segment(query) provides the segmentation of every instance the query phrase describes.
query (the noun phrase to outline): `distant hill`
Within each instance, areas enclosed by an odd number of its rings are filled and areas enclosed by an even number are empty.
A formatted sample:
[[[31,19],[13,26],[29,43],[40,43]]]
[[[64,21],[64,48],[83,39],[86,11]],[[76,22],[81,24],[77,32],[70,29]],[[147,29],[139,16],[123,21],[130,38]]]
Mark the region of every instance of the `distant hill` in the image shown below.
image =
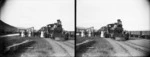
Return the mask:
[[[15,27],[8,24],[7,24],[1,20],[0,21],[0,35],[8,34],[9,33],[13,33],[18,31],[18,28]]]

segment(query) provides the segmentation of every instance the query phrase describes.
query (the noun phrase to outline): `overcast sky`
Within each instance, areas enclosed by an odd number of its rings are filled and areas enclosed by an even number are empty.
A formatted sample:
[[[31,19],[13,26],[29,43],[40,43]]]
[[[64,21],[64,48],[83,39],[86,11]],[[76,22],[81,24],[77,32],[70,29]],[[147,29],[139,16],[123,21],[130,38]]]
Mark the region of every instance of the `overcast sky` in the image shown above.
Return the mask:
[[[82,27],[89,27],[94,26],[95,29],[99,29],[101,27],[111,23],[117,22],[117,19],[121,19],[123,24],[123,26],[125,30],[150,30],[150,19],[149,17],[150,15],[148,2],[145,0],[77,0],[77,26]]]
[[[74,29],[74,0],[6,0],[6,3],[3,9],[2,8],[1,18],[4,22],[16,27],[22,27],[26,28],[31,27],[35,27],[35,29],[38,29],[48,24],[55,23],[59,18],[62,22],[63,28],[66,30],[73,31]]]

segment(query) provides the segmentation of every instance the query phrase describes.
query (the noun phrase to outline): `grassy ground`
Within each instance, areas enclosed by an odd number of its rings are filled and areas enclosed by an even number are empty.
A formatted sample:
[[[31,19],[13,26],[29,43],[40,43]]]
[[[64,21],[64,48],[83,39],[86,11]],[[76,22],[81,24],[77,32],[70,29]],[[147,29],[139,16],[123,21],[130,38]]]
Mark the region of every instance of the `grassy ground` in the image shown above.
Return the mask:
[[[8,57],[45,57],[53,53],[52,49],[48,42],[45,41],[45,40],[38,37],[21,37],[17,36],[13,37],[9,37],[1,38],[3,40],[3,44],[5,45],[2,45],[6,47],[16,43],[19,43],[26,40],[31,40],[33,41],[26,44],[24,44],[20,46],[15,50],[10,50],[4,53],[3,52],[3,56]],[[49,52],[50,51],[52,52]]]
[[[86,40],[90,40],[88,39],[93,40],[92,38],[94,37],[78,37],[80,36],[76,37],[76,44],[80,43]]]
[[[76,40],[77,38],[76,42],[79,43],[83,42],[81,41],[90,40],[94,40],[92,41],[79,46],[75,46],[80,48],[76,49],[77,57],[109,57],[110,56],[111,57],[111,53],[112,55],[114,51],[112,45],[111,47],[110,43],[105,40],[105,39],[97,37],[85,37],[87,38],[83,37],[85,38],[81,37],[77,37]]]
[[[69,37],[69,40],[75,40],[75,38],[73,37]]]

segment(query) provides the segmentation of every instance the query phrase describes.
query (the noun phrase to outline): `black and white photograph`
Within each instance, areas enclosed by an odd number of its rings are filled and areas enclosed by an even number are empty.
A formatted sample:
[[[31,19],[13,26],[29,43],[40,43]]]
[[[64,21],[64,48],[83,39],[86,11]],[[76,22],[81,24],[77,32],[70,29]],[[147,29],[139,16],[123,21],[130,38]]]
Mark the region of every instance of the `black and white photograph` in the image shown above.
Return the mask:
[[[75,55],[75,12],[75,4],[74,0],[0,0],[0,57],[74,57]]]
[[[149,57],[150,55],[150,0],[0,0],[0,57]]]
[[[150,11],[150,5],[148,0],[77,0],[77,10],[76,29],[76,57],[138,57],[144,57],[149,56],[150,52]]]

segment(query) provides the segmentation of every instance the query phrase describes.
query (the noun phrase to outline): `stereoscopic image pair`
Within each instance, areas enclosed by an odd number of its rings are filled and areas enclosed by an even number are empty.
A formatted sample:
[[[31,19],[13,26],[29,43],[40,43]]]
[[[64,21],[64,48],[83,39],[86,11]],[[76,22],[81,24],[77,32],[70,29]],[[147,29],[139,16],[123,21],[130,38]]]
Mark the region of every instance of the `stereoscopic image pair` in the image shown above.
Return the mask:
[[[0,0],[0,57],[148,57],[150,52],[150,24],[149,26],[150,20],[150,16],[149,12],[150,8],[149,0]]]

